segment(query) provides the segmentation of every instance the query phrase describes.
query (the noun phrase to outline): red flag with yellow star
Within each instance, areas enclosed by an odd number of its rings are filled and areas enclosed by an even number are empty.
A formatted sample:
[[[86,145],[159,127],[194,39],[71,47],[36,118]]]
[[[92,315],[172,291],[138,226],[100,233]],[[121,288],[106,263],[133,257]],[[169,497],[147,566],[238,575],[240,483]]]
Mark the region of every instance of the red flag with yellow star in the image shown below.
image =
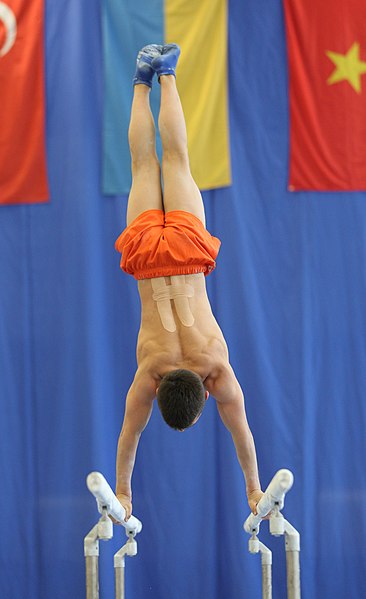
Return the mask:
[[[289,64],[290,110],[290,157],[289,190],[366,190],[366,0],[284,0]]]

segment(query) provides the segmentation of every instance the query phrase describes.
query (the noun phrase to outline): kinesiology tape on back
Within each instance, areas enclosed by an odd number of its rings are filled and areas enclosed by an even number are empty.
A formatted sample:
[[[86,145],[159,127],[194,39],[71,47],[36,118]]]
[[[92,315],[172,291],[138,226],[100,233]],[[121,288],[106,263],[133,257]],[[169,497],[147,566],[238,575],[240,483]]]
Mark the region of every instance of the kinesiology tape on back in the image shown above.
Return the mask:
[[[152,278],[151,282],[153,290],[153,298],[157,303],[158,310],[163,326],[167,331],[172,332],[176,331],[176,325],[172,308],[171,301],[174,301],[175,308],[179,319],[183,325],[188,327],[194,325],[194,318],[190,308],[189,301],[194,295],[194,289],[192,285],[186,283],[184,274],[177,276],[170,276],[171,284],[167,285],[164,277]]]

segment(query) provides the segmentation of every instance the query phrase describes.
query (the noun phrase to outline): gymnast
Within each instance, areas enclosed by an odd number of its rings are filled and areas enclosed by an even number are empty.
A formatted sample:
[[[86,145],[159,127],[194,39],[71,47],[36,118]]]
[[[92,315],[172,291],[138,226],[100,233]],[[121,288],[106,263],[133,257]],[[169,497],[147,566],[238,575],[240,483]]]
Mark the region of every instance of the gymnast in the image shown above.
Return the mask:
[[[138,54],[129,132],[132,172],[132,185],[128,201],[126,228],[116,241],[116,248],[121,254],[121,269],[137,278],[142,310],[137,346],[137,371],[127,395],[124,419],[118,443],[116,469],[116,495],[126,511],[126,520],[132,513],[131,478],[140,436],[149,421],[155,397],[164,421],[175,430],[182,431],[197,423],[210,393],[215,399],[221,419],[231,434],[245,479],[249,507],[255,514],[257,503],[263,494],[260,487],[254,441],[246,417],[243,393],[230,364],[226,342],[212,312],[206,291],[205,278],[215,267],[220,242],[205,229],[205,215],[202,197],[190,171],[185,120],[176,85],[175,71],[180,52],[177,44],[145,46]],[[160,168],[155,147],[155,128],[149,102],[150,90],[155,73],[161,85],[161,103],[158,123],[163,147],[162,171],[163,189]]]

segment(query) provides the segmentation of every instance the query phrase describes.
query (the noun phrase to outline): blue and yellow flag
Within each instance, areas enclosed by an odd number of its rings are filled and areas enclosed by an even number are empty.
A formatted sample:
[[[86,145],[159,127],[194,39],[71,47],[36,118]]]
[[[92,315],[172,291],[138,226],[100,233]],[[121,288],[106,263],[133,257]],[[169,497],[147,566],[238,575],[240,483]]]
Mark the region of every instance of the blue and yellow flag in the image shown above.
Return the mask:
[[[202,0],[198,2],[183,0],[137,0],[133,1],[103,0],[103,34],[105,90],[104,103],[103,150],[103,192],[110,195],[128,193],[131,185],[130,160],[127,135],[132,95],[132,81],[137,53],[145,45],[152,43],[178,43],[182,50],[177,70],[177,83],[182,102],[187,124],[189,152],[192,174],[201,190],[227,186],[231,184],[229,143],[227,76],[227,0]],[[158,117],[160,89],[156,81],[151,96],[152,112]],[[157,150],[161,156],[161,145],[158,135]]]

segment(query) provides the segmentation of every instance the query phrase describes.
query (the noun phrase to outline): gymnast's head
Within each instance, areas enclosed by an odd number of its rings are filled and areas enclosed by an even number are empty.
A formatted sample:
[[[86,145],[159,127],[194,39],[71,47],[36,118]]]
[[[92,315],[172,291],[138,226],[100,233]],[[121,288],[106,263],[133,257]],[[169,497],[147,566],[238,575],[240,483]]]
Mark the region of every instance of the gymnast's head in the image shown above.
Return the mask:
[[[177,369],[166,374],[161,381],[157,391],[157,397],[158,405],[164,420],[170,427],[176,430],[182,431],[191,426],[197,421],[203,410],[208,395],[199,376],[190,370],[181,369]]]

